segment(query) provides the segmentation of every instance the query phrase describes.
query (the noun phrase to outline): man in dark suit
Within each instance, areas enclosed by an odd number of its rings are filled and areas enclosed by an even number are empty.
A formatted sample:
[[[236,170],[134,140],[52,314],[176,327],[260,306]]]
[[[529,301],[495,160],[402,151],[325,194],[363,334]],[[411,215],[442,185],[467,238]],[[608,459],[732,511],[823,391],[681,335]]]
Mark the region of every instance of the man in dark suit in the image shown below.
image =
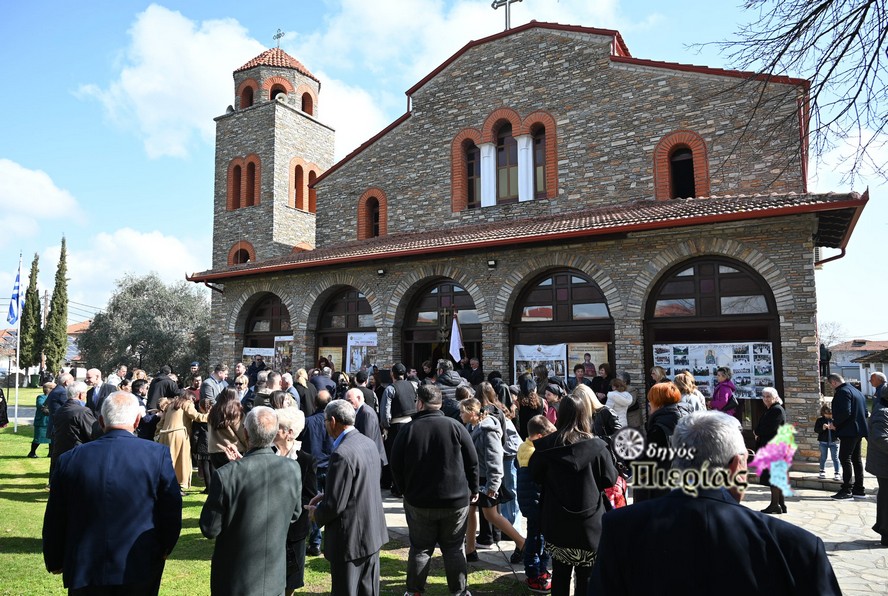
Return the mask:
[[[102,434],[102,429],[92,410],[86,406],[87,387],[85,383],[77,381],[67,387],[66,391],[68,398],[64,404],[58,409],[53,417],[53,425],[54,431],[52,457],[52,464],[57,464],[63,454],[82,444],[93,440]]]
[[[365,436],[373,440],[376,445],[379,452],[381,463],[381,467],[387,465],[388,461],[379,425],[378,416],[370,407],[366,405],[362,391],[358,388],[352,388],[347,391],[344,397],[354,408],[356,412],[355,419],[355,428]]]
[[[157,405],[160,398],[165,397],[172,399],[178,395],[178,384],[170,376],[172,372],[170,367],[165,365],[161,367],[160,371],[151,381],[149,386],[146,410],[150,412],[157,409]]]
[[[182,501],[168,448],[153,442],[140,440],[133,433],[139,422],[141,410],[137,399],[131,393],[115,392],[104,400],[100,418],[105,431],[101,437],[66,453],[60,458],[53,479],[43,525],[43,550],[46,569],[52,573],[62,573],[64,584],[72,595],[154,595],[158,593],[165,560],[175,546],[181,530]]]
[[[275,410],[258,405],[247,414],[244,425],[249,450],[242,458],[218,468],[213,475],[208,496],[200,515],[200,527],[204,537],[216,539],[211,568],[211,591],[212,595],[282,594],[286,586],[286,540],[291,521],[297,521],[302,511],[302,481],[300,467],[296,460],[278,456],[271,448],[278,431],[279,424]]]
[[[379,550],[389,540],[387,531],[378,479],[381,469],[377,449],[374,443],[354,428],[355,410],[346,400],[334,400],[327,405],[324,412],[327,429],[334,442],[326,479],[326,492],[315,497],[309,504],[309,510],[317,524],[325,527],[324,556],[331,563],[332,596],[378,596],[380,588]]]
[[[834,391],[834,397],[832,401],[833,420],[832,424],[836,436],[840,439],[838,456],[842,466],[843,480],[841,488],[832,498],[836,500],[842,500],[854,498],[865,498],[865,488],[863,482],[863,468],[861,450],[862,439],[868,435],[866,399],[861,392],[845,381],[843,377],[837,374],[830,374],[827,379]],[[852,485],[852,470],[854,481]]]
[[[101,370],[94,368],[88,370],[86,374],[86,383],[89,388],[86,402],[89,408],[98,416],[101,410],[102,403],[107,396],[117,391],[117,387],[110,383],[102,383]]]
[[[700,594],[837,595],[841,592],[821,539],[799,527],[745,507],[739,503],[746,485],[747,452],[738,420],[720,411],[690,413],[679,422],[672,437],[672,447],[686,449],[690,456],[676,459],[674,464],[682,473],[685,486],[662,497],[608,512],[602,519],[602,533],[588,591],[588,595],[627,594]],[[694,566],[683,565],[667,553],[694,553]]]

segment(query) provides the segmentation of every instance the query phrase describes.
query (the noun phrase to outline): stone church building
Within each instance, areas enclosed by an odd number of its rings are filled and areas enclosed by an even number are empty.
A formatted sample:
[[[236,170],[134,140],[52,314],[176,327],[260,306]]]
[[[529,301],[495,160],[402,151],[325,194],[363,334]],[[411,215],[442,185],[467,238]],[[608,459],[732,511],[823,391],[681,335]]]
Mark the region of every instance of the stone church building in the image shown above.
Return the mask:
[[[322,84],[305,66],[278,48],[269,50],[234,71],[234,103],[217,121],[212,268],[188,278],[212,286],[213,359],[231,363],[247,352],[286,339],[292,368],[311,366],[331,347],[347,361],[352,337],[372,338],[372,363],[385,369],[398,360],[418,369],[424,360],[447,355],[453,314],[457,313],[466,355],[479,357],[485,371],[500,370],[510,382],[530,359],[526,353],[560,344],[562,356],[549,356],[558,374],[572,374],[573,352],[595,352],[642,387],[652,366],[661,364],[670,375],[688,368],[706,385],[717,364],[734,363],[736,385],[747,402],[745,426],[754,424],[761,412],[760,387],[773,384],[785,398],[789,421],[807,429],[819,401],[815,274],[817,247],[844,249],[869,197],[852,193],[811,194],[807,189],[807,81],[634,58],[618,31],[535,22],[469,43],[408,90],[408,111],[339,162],[333,163],[334,131],[323,122]],[[800,432],[801,448],[815,449],[812,438]]]

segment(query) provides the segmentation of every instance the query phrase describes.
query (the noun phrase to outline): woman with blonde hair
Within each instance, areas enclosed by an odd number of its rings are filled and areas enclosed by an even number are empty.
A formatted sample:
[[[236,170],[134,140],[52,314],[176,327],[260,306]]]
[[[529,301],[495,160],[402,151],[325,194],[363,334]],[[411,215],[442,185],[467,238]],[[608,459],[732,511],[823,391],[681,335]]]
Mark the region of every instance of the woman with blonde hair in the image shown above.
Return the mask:
[[[695,378],[688,372],[683,372],[675,375],[673,382],[679,390],[681,394],[681,402],[685,409],[690,413],[698,411],[706,411],[705,399],[696,386]]]
[[[315,413],[314,406],[317,395],[317,390],[313,384],[309,382],[309,376],[306,368],[299,368],[294,375],[294,386],[299,396],[300,402],[299,406],[307,418]]]
[[[592,389],[584,385],[580,385],[571,393],[585,401],[592,416],[591,422],[593,431],[596,436],[604,440],[610,445],[612,438],[617,432],[623,428],[621,422],[613,409],[602,403]]]

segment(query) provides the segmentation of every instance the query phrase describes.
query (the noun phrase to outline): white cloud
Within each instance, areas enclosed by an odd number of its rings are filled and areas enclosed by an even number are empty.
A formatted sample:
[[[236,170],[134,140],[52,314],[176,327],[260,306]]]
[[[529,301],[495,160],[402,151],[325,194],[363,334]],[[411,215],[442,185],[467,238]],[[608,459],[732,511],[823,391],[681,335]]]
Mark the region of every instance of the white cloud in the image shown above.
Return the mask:
[[[73,222],[81,221],[80,207],[74,197],[66,190],[59,188],[48,174],[40,170],[32,170],[10,160],[0,158],[0,211],[3,215],[4,227],[3,232],[0,236],[0,247],[8,246],[20,238],[27,238],[39,233],[46,220]]]
[[[366,140],[376,134],[391,122],[392,118],[369,92],[359,87],[352,86],[339,80],[327,77],[322,73],[315,75],[324,81],[321,95],[319,99],[319,116],[321,121],[335,128],[335,161],[340,160]]]
[[[264,50],[263,45],[248,36],[246,30],[234,19],[212,20],[196,23],[178,12],[153,4],[138,16],[130,31],[131,43],[122,57],[120,75],[105,88],[93,84],[81,85],[80,96],[99,99],[113,122],[126,128],[130,128],[143,139],[146,152],[152,158],[167,156],[184,157],[195,142],[212,142],[214,133],[213,118],[225,112],[225,106],[233,100],[234,92],[231,72]]]
[[[116,286],[116,282],[128,273],[143,275],[151,271],[156,272],[165,283],[184,281],[185,275],[205,269],[211,258],[209,238],[195,238],[184,241],[155,230],[144,232],[125,227],[109,232],[103,232],[88,238],[89,243],[85,246],[72,246],[69,238],[67,263],[69,280],[68,290],[69,300],[79,304],[72,307],[69,317],[71,321],[84,319],[89,307],[104,308]],[[41,291],[48,290],[51,295],[60,252],[60,245],[55,245],[44,250],[40,257],[41,269],[39,279]]]

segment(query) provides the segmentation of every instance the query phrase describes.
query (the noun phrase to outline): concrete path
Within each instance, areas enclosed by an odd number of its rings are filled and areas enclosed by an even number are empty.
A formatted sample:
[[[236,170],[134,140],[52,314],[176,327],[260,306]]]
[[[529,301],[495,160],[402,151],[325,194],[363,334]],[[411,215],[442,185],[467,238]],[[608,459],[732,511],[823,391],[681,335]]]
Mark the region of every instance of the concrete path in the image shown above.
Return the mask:
[[[847,595],[888,595],[888,548],[880,546],[879,535],[870,530],[875,520],[875,479],[868,477],[866,486],[868,498],[834,502],[830,497],[832,491],[798,488],[796,496],[787,498],[788,513],[779,517],[784,520],[811,531],[823,540],[843,593]],[[524,583],[523,565],[509,566],[508,558],[514,547],[514,543],[502,541],[499,550],[477,550],[481,560],[470,567],[487,569],[505,575],[513,575]],[[389,497],[385,501],[386,518],[392,538],[408,543],[407,528],[401,501]],[[748,490],[743,504],[759,511],[768,505],[769,498],[768,488],[753,484]],[[469,585],[473,592],[492,593],[483,586]],[[520,589],[511,593],[521,594]]]

